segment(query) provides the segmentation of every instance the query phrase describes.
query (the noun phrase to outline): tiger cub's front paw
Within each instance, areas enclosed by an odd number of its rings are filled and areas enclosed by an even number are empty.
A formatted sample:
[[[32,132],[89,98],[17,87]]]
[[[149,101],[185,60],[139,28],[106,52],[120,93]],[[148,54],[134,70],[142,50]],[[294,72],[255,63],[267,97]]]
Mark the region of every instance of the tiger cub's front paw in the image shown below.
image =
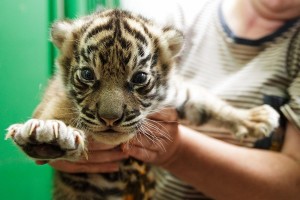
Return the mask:
[[[26,154],[33,158],[40,159],[52,159],[61,158],[72,159],[76,159],[82,155],[85,155],[85,145],[84,147],[85,136],[83,132],[77,129],[70,127],[66,125],[61,121],[55,120],[47,120],[30,119],[26,123],[22,124],[16,124],[12,125],[8,128],[8,132],[5,139],[12,138],[17,145],[21,147]]]
[[[280,116],[271,106],[267,105],[263,105],[250,109],[251,110],[246,110],[246,114],[242,119],[241,124],[237,125],[236,130],[236,135],[238,138],[242,138],[248,135],[248,134],[258,138],[261,137],[266,137],[270,135],[279,125],[279,118]]]

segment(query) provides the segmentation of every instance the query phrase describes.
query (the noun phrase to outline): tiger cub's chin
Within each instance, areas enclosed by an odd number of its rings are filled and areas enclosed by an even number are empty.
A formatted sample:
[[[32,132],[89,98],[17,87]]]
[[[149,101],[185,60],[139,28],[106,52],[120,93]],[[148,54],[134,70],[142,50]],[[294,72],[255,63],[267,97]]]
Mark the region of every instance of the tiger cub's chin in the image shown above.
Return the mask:
[[[93,133],[92,136],[93,139],[102,143],[104,143],[110,145],[120,145],[120,144],[128,142],[136,136],[136,133],[134,132],[122,132],[110,131],[106,131],[108,132],[103,132]]]

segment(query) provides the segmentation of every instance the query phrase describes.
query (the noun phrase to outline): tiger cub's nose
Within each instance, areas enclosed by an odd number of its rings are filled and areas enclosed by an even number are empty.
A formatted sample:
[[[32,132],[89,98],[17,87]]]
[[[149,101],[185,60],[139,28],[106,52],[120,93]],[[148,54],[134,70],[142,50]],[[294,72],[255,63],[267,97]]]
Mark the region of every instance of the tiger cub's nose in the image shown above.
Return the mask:
[[[123,118],[123,114],[122,116],[100,116],[100,122],[101,120],[103,124],[104,123],[107,126],[112,127],[110,126],[115,126],[120,124]]]

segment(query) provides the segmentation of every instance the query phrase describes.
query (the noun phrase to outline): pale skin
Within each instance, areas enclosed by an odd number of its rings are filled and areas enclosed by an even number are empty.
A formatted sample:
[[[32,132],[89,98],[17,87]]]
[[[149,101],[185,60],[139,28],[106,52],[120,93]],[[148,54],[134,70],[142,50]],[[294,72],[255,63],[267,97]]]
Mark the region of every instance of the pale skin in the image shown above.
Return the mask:
[[[300,199],[300,130],[288,122],[283,149],[279,152],[275,152],[238,147],[209,137],[176,123],[177,116],[175,111],[170,109],[163,112],[150,116],[151,119],[159,121],[172,139],[160,138],[166,150],[165,152],[160,145],[155,145],[144,137],[132,141],[130,148],[125,148],[123,153],[120,149],[114,149],[110,146],[90,141],[89,150],[89,160],[78,162],[59,161],[50,163],[56,169],[67,172],[85,172],[92,173],[117,171],[120,161],[130,156],[160,166],[164,168],[212,198],[220,200],[245,200],[262,199],[266,200]],[[224,15],[230,27],[237,36],[250,39],[257,39],[272,33],[283,24],[285,20],[297,17],[300,12],[300,0],[224,0],[223,7]],[[160,135],[153,129],[153,134]]]

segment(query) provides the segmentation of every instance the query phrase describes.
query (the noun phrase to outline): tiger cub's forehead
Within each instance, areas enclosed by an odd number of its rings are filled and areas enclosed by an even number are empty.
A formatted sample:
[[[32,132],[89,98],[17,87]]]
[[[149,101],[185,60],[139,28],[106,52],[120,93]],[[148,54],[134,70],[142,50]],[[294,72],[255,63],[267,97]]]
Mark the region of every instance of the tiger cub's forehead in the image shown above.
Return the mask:
[[[110,10],[92,15],[89,22],[85,32],[83,36],[84,42],[97,42],[99,38],[97,37],[112,35],[110,34],[115,33],[115,37],[119,37],[121,36],[126,37],[129,39],[137,40],[142,43],[147,43],[153,37],[160,34],[160,29],[154,26],[152,22],[146,19],[139,15],[133,14],[125,11],[115,10]]]
[[[115,10],[108,11],[94,14],[86,24],[85,29],[79,42],[80,54],[84,57],[83,62],[93,61],[94,65],[101,65],[102,67],[105,65],[114,65],[123,68],[123,71],[130,70],[126,68],[139,68],[147,66],[145,60],[146,56],[150,62],[149,55],[154,54],[156,50],[157,40],[161,30],[153,25],[150,21],[139,16],[127,12]],[[140,66],[142,59],[144,66]]]

